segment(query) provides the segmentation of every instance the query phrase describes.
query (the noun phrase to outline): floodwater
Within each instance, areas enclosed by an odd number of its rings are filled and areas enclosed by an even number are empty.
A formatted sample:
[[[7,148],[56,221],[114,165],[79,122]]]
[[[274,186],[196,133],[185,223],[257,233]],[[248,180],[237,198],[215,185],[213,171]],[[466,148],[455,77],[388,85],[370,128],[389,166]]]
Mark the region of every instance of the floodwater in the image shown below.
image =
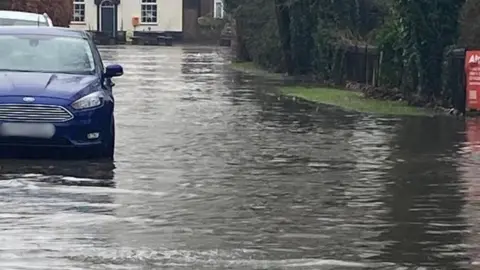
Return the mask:
[[[103,47],[101,51],[106,63],[124,64],[125,76],[116,79],[117,150],[115,163],[76,161],[2,161],[0,171],[0,269],[62,269],[344,269],[480,269],[480,122],[474,119],[467,121],[444,117],[423,117],[395,118],[353,113],[323,106],[313,109],[279,100],[264,90],[269,87],[255,79],[229,70],[222,52],[217,47]]]

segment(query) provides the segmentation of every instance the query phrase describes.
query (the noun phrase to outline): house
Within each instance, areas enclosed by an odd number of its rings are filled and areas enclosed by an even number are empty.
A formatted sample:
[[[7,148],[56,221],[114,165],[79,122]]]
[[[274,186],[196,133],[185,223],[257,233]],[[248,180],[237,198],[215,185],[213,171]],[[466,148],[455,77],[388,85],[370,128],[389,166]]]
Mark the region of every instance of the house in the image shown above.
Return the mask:
[[[185,41],[191,41],[195,42],[200,41],[205,38],[205,33],[200,33],[202,32],[199,28],[200,19],[208,21],[213,21],[207,18],[224,18],[226,14],[224,10],[224,5],[223,0],[183,0],[184,15],[183,16],[183,36]]]
[[[115,37],[119,31],[124,31],[128,32],[139,31],[166,32],[175,35],[181,35],[183,30],[183,2],[180,0],[73,0],[73,17],[70,26],[72,28],[102,32],[102,33],[107,34],[111,37]]]
[[[212,16],[213,10],[214,0],[183,0],[183,34],[184,40],[189,41],[195,41],[199,38],[198,20],[200,17],[207,16]]]

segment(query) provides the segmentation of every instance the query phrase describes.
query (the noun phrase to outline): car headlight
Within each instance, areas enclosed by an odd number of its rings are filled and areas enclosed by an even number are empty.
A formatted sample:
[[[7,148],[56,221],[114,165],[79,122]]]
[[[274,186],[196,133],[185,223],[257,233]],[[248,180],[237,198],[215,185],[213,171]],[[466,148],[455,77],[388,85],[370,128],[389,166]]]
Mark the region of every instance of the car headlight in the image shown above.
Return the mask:
[[[83,109],[87,109],[97,107],[103,105],[104,96],[103,92],[98,91],[90,94],[79,99],[74,102],[73,102],[71,106],[75,109],[79,110]]]

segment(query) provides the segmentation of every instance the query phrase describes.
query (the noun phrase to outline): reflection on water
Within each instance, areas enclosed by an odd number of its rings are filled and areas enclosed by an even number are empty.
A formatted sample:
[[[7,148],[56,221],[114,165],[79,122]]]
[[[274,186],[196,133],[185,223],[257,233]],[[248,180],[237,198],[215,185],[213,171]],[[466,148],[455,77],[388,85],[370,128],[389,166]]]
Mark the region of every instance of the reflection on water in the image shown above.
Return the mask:
[[[109,161],[78,161],[26,160],[2,160],[0,171],[0,179],[9,179],[10,176],[14,177],[20,174],[31,175],[42,175],[48,177],[48,179],[63,179],[66,181],[61,183],[67,183],[68,179],[76,178],[81,179],[95,179],[105,183],[113,183],[115,166],[113,162]],[[113,186],[113,184],[108,184],[108,186]]]
[[[467,201],[466,206],[463,210],[463,213],[467,220],[470,227],[470,231],[469,236],[465,244],[468,248],[470,257],[473,265],[476,266],[470,269],[478,269],[480,262],[480,247],[479,243],[480,227],[480,218],[479,214],[480,204],[480,156],[480,118],[474,118],[466,120],[466,143],[462,145],[462,157],[458,159],[461,166],[459,172],[464,180],[467,188],[466,201]]]
[[[387,243],[383,248],[381,258],[390,261],[401,264],[440,267],[447,269],[463,269],[468,263],[469,259],[464,243],[468,233],[468,227],[465,217],[460,213],[465,205],[464,189],[465,185],[458,173],[457,153],[460,151],[458,142],[463,141],[463,135],[458,131],[463,128],[463,124],[451,119],[437,119],[433,120],[422,118],[403,121],[403,125],[394,130],[395,134],[392,140],[393,151],[390,158],[393,162],[386,177],[389,181],[386,187],[383,200],[388,210],[384,219],[390,226],[381,233],[379,239]]]
[[[477,213],[480,209],[477,189],[479,160],[474,145],[480,145],[474,130],[480,122],[472,120],[466,123],[445,117],[427,118],[395,118],[353,113],[327,106],[311,108],[278,99],[267,91],[272,85],[249,76],[229,71],[217,49],[208,47],[103,47],[101,51],[106,63],[124,64],[125,76],[116,79],[117,150],[115,163],[88,161],[48,161],[2,160],[0,166],[0,240],[0,269],[304,269],[450,269],[472,269],[479,259]]]

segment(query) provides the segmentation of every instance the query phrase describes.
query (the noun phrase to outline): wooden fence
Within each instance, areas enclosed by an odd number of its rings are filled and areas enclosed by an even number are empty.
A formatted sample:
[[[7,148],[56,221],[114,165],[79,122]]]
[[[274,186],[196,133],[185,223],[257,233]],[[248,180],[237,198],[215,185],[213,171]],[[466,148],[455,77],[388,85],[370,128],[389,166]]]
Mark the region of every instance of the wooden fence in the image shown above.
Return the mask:
[[[382,66],[386,63],[383,59],[383,53],[374,46],[363,46],[351,46],[345,49],[345,53],[342,64],[342,68],[334,73],[338,74],[334,81],[339,82],[351,81],[374,86],[382,86],[382,82],[381,78]],[[465,112],[465,72],[464,67],[465,53],[465,49],[455,49],[446,54],[444,65],[444,73],[437,79],[442,80],[443,87],[442,92],[444,97],[452,107],[462,112]]]
[[[381,54],[376,47],[372,46],[360,46],[350,46],[346,48],[346,50],[343,64],[344,70],[344,76],[343,80],[352,81],[377,86],[378,84],[379,67],[381,63],[380,58]]]

